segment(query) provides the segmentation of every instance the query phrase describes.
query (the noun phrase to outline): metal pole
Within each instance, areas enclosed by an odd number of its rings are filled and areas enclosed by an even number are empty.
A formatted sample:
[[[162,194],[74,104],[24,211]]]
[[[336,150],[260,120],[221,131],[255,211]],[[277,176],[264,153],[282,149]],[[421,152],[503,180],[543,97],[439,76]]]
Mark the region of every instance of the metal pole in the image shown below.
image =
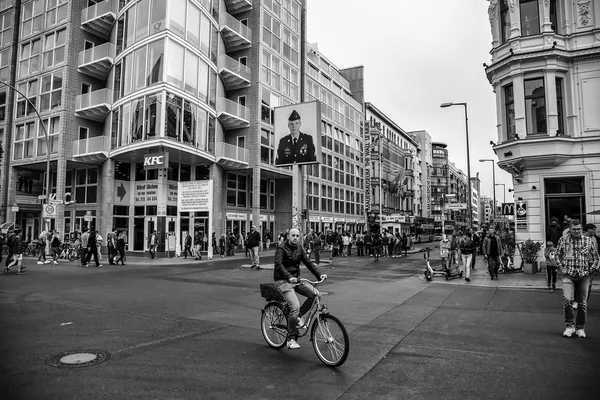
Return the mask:
[[[50,145],[49,136],[47,131],[43,120],[34,104],[30,100],[30,99],[21,92],[15,87],[1,80],[0,83],[12,89],[21,95],[29,104],[35,112],[40,122],[41,126],[43,130],[46,141],[46,149],[47,155],[46,166],[46,170],[47,175],[46,180],[46,204],[49,204],[50,184]]]
[[[505,184],[497,184],[494,186],[503,186],[503,200],[504,198],[503,202],[506,203],[506,197],[505,199],[506,193]]]
[[[383,201],[382,178],[382,152],[381,150],[382,138],[380,133],[379,142],[379,152],[378,150],[379,156],[379,191],[380,213],[380,219],[379,234],[383,233],[382,232],[383,224]]]
[[[467,204],[468,210],[468,217],[467,221],[469,228],[472,224],[472,186],[471,182],[470,161],[469,139],[468,130],[468,122],[467,103],[459,103],[464,106],[465,112],[466,141],[467,157],[467,163],[468,185],[468,200]]]

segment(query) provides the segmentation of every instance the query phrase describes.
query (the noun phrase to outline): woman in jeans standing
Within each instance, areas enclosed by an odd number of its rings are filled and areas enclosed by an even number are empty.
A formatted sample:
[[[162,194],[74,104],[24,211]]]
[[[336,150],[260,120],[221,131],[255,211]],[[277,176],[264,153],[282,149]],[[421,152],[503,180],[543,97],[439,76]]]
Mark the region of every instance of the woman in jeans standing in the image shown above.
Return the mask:
[[[461,239],[460,244],[460,250],[465,273],[465,279],[468,283],[470,280],[470,275],[472,263],[472,258],[475,252],[476,252],[477,244],[473,239],[471,232],[467,231]]]
[[[53,262],[56,266],[58,263],[58,257],[60,256],[61,250],[60,251],[61,242],[59,237],[59,233],[55,230],[50,244],[51,248],[51,253],[53,257]]]

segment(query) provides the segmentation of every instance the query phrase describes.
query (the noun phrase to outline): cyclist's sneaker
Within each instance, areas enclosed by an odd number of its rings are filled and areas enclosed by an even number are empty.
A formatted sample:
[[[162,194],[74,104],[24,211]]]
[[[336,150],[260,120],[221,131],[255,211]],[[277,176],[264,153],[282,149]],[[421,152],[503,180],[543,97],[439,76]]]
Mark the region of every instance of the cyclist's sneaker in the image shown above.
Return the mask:
[[[573,333],[575,333],[575,328],[571,326],[568,326],[563,333],[563,336],[568,338],[572,337]]]
[[[293,339],[289,339],[287,343],[287,348],[290,349],[296,349],[300,348],[300,345]]]
[[[37,261],[38,266],[39,265],[43,265],[45,263],[41,261]]]
[[[302,317],[298,317],[297,326],[300,328],[304,328],[306,323],[305,322],[303,318]]]
[[[586,334],[584,330],[585,329],[577,329],[575,333],[578,338],[586,338]]]

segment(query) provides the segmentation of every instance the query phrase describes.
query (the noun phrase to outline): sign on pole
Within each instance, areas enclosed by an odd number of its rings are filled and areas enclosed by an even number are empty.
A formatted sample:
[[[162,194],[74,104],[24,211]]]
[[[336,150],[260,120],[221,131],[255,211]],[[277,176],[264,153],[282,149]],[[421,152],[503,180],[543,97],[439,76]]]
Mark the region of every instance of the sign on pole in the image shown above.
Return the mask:
[[[42,209],[43,213],[42,217],[45,218],[52,219],[57,218],[57,208],[55,205],[51,204],[46,204],[45,206],[44,204]]]
[[[212,234],[212,229],[213,223],[212,219],[213,199],[213,180],[199,180],[197,181],[178,182],[178,187],[177,206],[179,212],[208,212],[208,248],[207,250],[209,259],[212,259],[213,255]]]
[[[446,205],[445,203],[445,208],[449,210],[460,210],[468,208],[466,203],[447,203]]]

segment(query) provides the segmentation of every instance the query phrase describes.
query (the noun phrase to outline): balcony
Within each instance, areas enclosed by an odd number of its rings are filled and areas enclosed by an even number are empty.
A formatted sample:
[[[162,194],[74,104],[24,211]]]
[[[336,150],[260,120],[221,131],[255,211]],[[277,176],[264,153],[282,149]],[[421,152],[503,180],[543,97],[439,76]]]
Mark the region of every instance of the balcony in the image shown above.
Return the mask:
[[[236,60],[226,55],[221,55],[219,59],[219,73],[227,90],[232,90],[250,86],[250,76],[251,72],[250,68],[242,64]]]
[[[403,198],[408,198],[406,197],[413,198],[415,197],[415,191],[413,190],[407,190],[403,192]]]
[[[250,0],[225,0],[226,7],[228,12],[231,14],[235,14],[251,10],[252,8],[252,1]]]
[[[249,127],[250,123],[249,118],[249,110],[247,107],[225,98],[220,98],[217,103],[217,116],[223,125],[224,129],[228,130]]]
[[[79,53],[78,60],[78,72],[100,79],[105,80],[109,71],[113,64],[115,52],[115,46],[111,43],[106,43],[87,50],[84,50]]]
[[[228,52],[231,52],[250,47],[251,43],[252,33],[250,29],[228,13],[221,13],[219,21],[220,30]]]
[[[106,0],[93,5],[82,10],[81,24],[83,29],[107,40],[109,39],[112,27],[116,20],[117,8],[117,0]]]
[[[107,159],[110,147],[110,138],[107,136],[100,136],[91,138],[73,141],[73,158],[78,161],[96,164],[100,164]]]
[[[112,99],[113,94],[111,90],[107,89],[101,89],[96,91],[84,94],[78,95],[75,100],[75,115],[79,117],[102,122],[111,109]]]
[[[216,143],[215,152],[217,163],[227,170],[244,168],[248,167],[249,157],[249,150],[233,145],[220,142],[222,143]]]

